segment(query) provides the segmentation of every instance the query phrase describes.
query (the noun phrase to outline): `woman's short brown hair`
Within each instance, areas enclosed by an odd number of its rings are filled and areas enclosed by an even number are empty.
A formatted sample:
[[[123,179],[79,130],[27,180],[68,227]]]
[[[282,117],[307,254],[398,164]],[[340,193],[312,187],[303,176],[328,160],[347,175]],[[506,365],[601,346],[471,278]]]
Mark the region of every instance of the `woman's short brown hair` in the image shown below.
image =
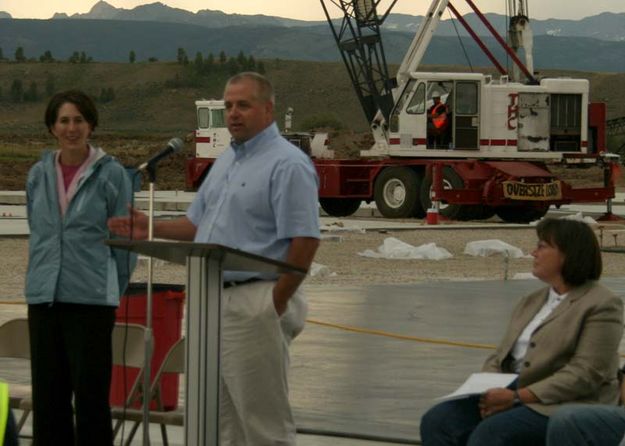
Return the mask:
[[[95,129],[98,123],[98,113],[94,101],[86,94],[79,90],[69,90],[57,93],[49,100],[45,113],[45,124],[50,132],[57,119],[59,110],[63,104],[68,103],[75,105],[78,110],[90,125],[92,131]]]
[[[591,280],[598,280],[602,272],[602,260],[600,248],[595,234],[588,224],[580,221],[565,219],[546,218],[539,222],[536,228],[537,234],[539,239],[556,247],[565,257],[561,274],[567,284],[573,286],[579,286]]]

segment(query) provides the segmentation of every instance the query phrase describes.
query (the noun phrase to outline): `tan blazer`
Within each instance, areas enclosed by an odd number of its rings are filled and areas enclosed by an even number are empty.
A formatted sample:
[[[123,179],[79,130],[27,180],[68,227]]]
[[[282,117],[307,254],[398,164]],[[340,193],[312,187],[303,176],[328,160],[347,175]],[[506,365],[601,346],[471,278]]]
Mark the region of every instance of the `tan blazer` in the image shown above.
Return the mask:
[[[549,416],[563,403],[588,403],[617,404],[619,395],[617,372],[619,366],[618,349],[623,331],[623,302],[609,290],[596,282],[591,282],[571,290],[567,296],[532,334],[521,372],[518,379],[518,388],[528,388],[542,402],[527,405],[539,413]],[[518,337],[547,300],[549,288],[544,288],[522,299],[513,312],[505,334],[494,354],[487,359],[482,371],[493,372],[510,372],[511,360],[510,353]]]

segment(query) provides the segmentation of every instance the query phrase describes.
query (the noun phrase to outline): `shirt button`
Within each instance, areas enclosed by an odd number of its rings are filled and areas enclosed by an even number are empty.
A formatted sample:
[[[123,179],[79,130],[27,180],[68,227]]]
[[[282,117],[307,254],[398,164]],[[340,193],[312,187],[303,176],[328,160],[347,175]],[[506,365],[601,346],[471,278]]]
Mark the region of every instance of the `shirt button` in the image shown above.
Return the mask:
[[[532,348],[533,348],[537,345],[533,342],[532,342],[528,345]]]
[[[527,361],[523,363],[524,367],[528,367],[530,366],[530,362]]]

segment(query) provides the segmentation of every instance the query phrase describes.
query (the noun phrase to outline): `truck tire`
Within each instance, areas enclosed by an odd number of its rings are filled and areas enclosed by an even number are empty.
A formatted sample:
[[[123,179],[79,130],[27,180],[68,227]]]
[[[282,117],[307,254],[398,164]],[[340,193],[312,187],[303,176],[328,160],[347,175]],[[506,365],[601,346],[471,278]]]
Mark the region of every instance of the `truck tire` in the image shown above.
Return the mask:
[[[495,209],[494,207],[486,205],[478,205],[477,208],[477,215],[474,219],[481,220],[485,220],[489,219],[495,215],[496,214]]]
[[[478,215],[478,211],[481,205],[465,205],[441,203],[439,210],[440,215],[452,220],[469,220],[474,218]],[[460,176],[449,166],[443,167],[443,189],[464,189],[464,183]],[[420,193],[420,198],[421,204],[424,209],[429,209],[432,205],[431,196],[432,180],[432,176],[426,176],[421,186]]]
[[[383,169],[375,180],[374,189],[374,199],[380,213],[387,218],[406,218],[413,217],[422,218],[425,216],[425,212],[419,200],[419,191],[422,180],[422,175],[416,171],[407,167],[388,167]]]
[[[504,222],[515,223],[528,223],[540,219],[547,213],[549,206],[536,204],[536,206],[525,205],[517,206],[500,206],[495,209],[496,213]]]
[[[361,199],[345,198],[320,198],[319,201],[322,208],[329,216],[336,217],[343,217],[350,216],[358,210],[362,201]]]

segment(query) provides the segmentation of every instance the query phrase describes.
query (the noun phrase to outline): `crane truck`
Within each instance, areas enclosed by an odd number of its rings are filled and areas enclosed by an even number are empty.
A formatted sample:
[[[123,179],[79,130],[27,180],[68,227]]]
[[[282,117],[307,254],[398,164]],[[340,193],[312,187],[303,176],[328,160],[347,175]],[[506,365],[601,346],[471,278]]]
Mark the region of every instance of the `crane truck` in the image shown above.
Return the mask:
[[[550,206],[581,202],[604,202],[614,197],[618,157],[606,151],[606,104],[589,102],[589,84],[587,80],[566,78],[537,78],[533,70],[531,29],[527,15],[527,0],[508,0],[511,17],[507,42],[498,34],[472,0],[465,0],[515,65],[509,73],[449,0],[433,0],[395,76],[390,76],[382,43],[381,26],[398,0],[393,0],[384,13],[377,11],[382,0],[319,0],[373,135],[374,144],[357,159],[336,159],[333,152],[317,138],[310,151],[320,179],[319,198],[321,207],[331,216],[350,216],[365,202],[374,202],[382,216],[389,218],[423,218],[431,207],[445,217],[458,220],[485,219],[497,215],[506,222],[529,222],[544,216]],[[445,10],[452,13],[493,63],[499,74],[427,72],[417,70]],[[229,140],[223,117],[223,101],[198,101],[197,106],[196,156],[187,161],[186,186],[197,187],[220,151],[224,150]],[[578,187],[552,171],[593,167],[599,172],[597,182],[589,186]],[[341,20],[333,19],[332,5],[340,10]],[[525,64],[517,54],[522,47],[525,54]]]

